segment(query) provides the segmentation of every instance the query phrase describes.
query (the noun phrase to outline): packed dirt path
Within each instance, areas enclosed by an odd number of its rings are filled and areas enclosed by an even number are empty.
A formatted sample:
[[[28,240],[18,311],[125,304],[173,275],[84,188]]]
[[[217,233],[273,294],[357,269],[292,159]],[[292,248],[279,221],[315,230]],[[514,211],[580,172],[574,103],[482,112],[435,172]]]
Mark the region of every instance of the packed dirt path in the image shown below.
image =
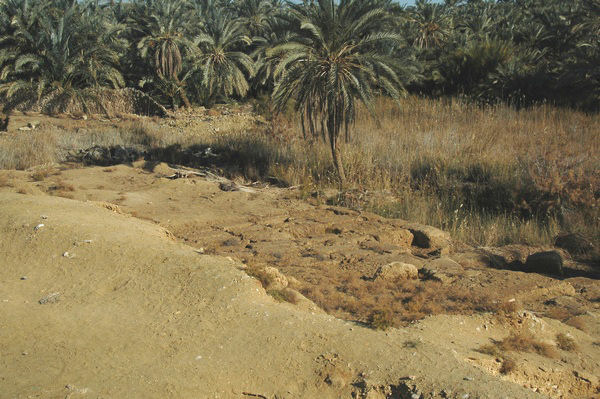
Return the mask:
[[[5,186],[0,188],[0,393],[2,398],[119,398],[270,398],[530,398],[597,398],[600,361],[597,280],[581,277],[561,281],[540,275],[487,268],[478,263],[477,253],[469,250],[443,257],[410,246],[403,221],[388,221],[377,216],[306,203],[290,190],[255,187],[251,189],[198,177],[167,179],[173,172],[167,165],[142,164],[68,169],[34,182],[26,172],[1,172]],[[264,264],[277,267],[287,276],[297,278],[297,288],[313,294],[307,287],[338,278],[334,272],[324,276],[323,271],[345,268],[370,277],[378,266],[397,259],[425,265],[445,258],[443,274],[454,290],[496,290],[522,301],[529,310],[550,300],[586,310],[587,332],[524,311],[505,321],[489,313],[432,316],[404,328],[376,331],[359,322],[340,320],[314,307],[280,303],[266,293],[261,283],[243,271],[249,266]],[[561,352],[557,359],[529,353],[516,355],[520,362],[518,370],[508,375],[499,374],[500,364],[495,357],[477,351],[477,347],[506,338],[512,325],[530,325],[537,338],[551,342],[557,333],[569,333],[580,347],[577,353]]]

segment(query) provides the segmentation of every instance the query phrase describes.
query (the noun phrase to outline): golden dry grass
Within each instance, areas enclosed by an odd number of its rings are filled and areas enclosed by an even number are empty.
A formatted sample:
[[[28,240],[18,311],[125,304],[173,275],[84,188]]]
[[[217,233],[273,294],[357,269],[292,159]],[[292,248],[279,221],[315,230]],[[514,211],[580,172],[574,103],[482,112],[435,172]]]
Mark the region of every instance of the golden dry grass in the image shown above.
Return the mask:
[[[553,345],[538,341],[534,336],[526,327],[517,332],[513,333],[508,337],[497,344],[501,352],[513,351],[516,352],[532,352],[550,358],[558,358],[558,353]]]
[[[570,336],[563,333],[559,333],[556,337],[556,344],[559,349],[570,352],[575,351],[579,348],[573,337]]]
[[[575,316],[566,320],[565,323],[582,331],[586,332],[587,330],[587,325],[583,317],[581,316]]]
[[[559,354],[553,345],[537,340],[526,324],[521,329],[514,331],[505,339],[481,346],[476,351],[508,361],[506,368],[503,363],[501,369],[501,373],[505,374],[513,370],[516,365],[510,359],[507,352],[527,352],[536,353],[542,356],[553,358],[557,358]],[[506,372],[502,371],[504,368]]]
[[[600,120],[597,116],[546,106],[519,111],[503,106],[483,108],[456,100],[432,100],[410,97],[402,101],[399,108],[385,98],[378,102],[379,124],[364,113],[360,113],[349,142],[344,145],[343,152],[351,193],[334,199],[338,204],[372,210],[385,216],[402,218],[440,227],[452,233],[455,238],[476,245],[501,245],[516,243],[549,245],[560,231],[579,231],[597,243],[600,238],[599,224],[600,212],[600,159],[596,154],[600,152]],[[270,139],[279,141],[279,151],[284,151],[270,169],[272,174],[293,185],[300,184],[310,187],[308,191],[317,191],[325,186],[336,186],[336,181],[326,143],[314,142],[307,147],[298,130],[292,130],[285,135]],[[377,191],[390,193],[396,199],[372,195]]]
[[[24,169],[37,164],[61,161],[69,150],[93,146],[137,145],[155,149],[158,156],[169,162],[183,161],[178,151],[194,146],[201,148],[211,147],[215,152],[223,154],[228,163],[225,173],[242,176],[249,180],[274,180],[299,187],[300,195],[338,204],[375,211],[381,215],[400,218],[436,226],[450,232],[455,238],[471,244],[489,246],[516,243],[548,246],[559,232],[578,231],[598,245],[600,241],[600,158],[600,117],[546,105],[518,111],[505,106],[480,107],[457,100],[432,100],[411,96],[401,101],[399,106],[385,99],[377,101],[378,123],[361,110],[347,143],[342,148],[349,183],[342,195],[324,199],[320,194],[327,188],[338,187],[327,144],[318,140],[304,140],[296,121],[281,115],[266,123],[244,116],[241,108],[232,108],[227,118],[215,110],[212,115],[193,110],[177,119],[156,121],[149,118],[122,121],[100,127],[97,121],[65,121],[58,127],[44,122],[39,130],[0,138],[0,168]],[[92,129],[86,123],[96,123]]]
[[[477,312],[498,312],[501,301],[498,296],[467,291],[432,280],[402,280],[364,279],[360,273],[352,270],[323,269],[319,269],[318,277],[307,275],[305,283],[299,290],[328,313],[344,319],[360,321],[380,329],[384,329],[392,326],[396,327],[437,314],[471,314]]]
[[[503,361],[500,369],[499,372],[504,375],[509,374],[516,369],[517,364],[516,363],[513,359],[509,358],[505,358]]]

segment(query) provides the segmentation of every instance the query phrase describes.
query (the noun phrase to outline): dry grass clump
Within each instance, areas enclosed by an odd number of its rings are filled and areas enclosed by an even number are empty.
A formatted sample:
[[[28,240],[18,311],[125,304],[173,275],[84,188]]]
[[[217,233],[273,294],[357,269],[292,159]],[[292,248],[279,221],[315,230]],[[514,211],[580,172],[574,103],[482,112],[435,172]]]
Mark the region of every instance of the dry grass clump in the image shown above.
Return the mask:
[[[543,356],[551,358],[558,358],[558,353],[554,346],[537,340],[526,326],[518,331],[512,333],[506,338],[501,341],[495,341],[492,343],[481,346],[477,350],[478,352],[506,360],[509,359],[506,352],[527,352],[536,353]]]
[[[471,314],[475,312],[496,312],[501,301],[497,298],[480,293],[463,291],[433,280],[390,280],[362,278],[361,274],[352,270],[325,269],[318,269],[318,273],[304,275],[301,293],[310,299],[328,313],[344,319],[362,322],[378,328],[402,326],[430,315],[441,314]]]
[[[572,336],[562,333],[560,333],[556,335],[556,344],[559,349],[570,352],[578,350],[578,346]]]
[[[584,318],[581,316],[575,316],[566,320],[565,323],[566,324],[573,327],[585,332],[587,331],[587,325]]]
[[[266,293],[271,296],[278,302],[286,302],[290,303],[295,304],[298,302],[297,296],[295,295],[294,291],[291,290],[286,288],[287,289],[277,290],[267,290]]]
[[[517,364],[516,363],[513,359],[509,358],[504,358],[499,371],[499,372],[504,375],[509,374],[516,369]]]
[[[373,329],[380,330],[386,330],[394,325],[394,316],[392,312],[388,310],[384,309],[385,310],[376,310],[369,316],[368,323]]]
[[[13,187],[13,183],[11,178],[10,178],[8,174],[0,174],[0,188],[5,187]]]
[[[518,332],[514,333],[497,344],[501,352],[507,351],[522,352],[532,352],[550,358],[557,358],[558,354],[554,346],[538,341],[529,330],[528,328],[523,328]]]

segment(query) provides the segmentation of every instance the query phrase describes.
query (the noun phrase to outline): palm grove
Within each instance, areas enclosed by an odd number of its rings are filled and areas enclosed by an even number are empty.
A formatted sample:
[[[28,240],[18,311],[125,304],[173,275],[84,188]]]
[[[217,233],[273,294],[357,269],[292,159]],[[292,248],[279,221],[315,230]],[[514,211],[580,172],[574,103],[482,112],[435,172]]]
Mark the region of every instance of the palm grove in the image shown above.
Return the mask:
[[[24,102],[38,101],[49,95],[82,98],[95,88],[136,87],[170,108],[195,104],[210,106],[218,102],[268,96],[276,110],[291,106],[299,113],[304,132],[328,141],[338,175],[344,180],[339,144],[354,121],[358,102],[375,115],[371,100],[381,94],[397,98],[407,92],[431,96],[461,96],[480,103],[506,102],[517,107],[546,102],[593,111],[600,109],[600,0],[445,0],[444,4],[420,0],[413,6],[405,7],[391,0],[304,0],[301,4],[276,0],[134,0],[130,1],[70,0],[0,0],[0,97],[6,111]]]

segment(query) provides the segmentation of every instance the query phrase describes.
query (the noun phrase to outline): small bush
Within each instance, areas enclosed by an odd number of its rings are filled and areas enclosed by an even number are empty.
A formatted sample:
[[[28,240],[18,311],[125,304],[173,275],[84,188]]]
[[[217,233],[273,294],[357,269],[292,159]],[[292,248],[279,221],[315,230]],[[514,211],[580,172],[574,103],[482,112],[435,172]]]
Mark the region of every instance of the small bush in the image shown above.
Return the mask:
[[[263,271],[264,270],[250,268],[246,270],[246,272],[249,276],[253,277],[260,281],[261,284],[263,288],[265,288],[269,287],[272,283],[272,277]]]
[[[581,316],[575,316],[570,318],[564,322],[568,325],[578,329],[585,332],[587,331],[587,326],[583,317]]]
[[[268,290],[266,291],[268,295],[272,296],[277,302],[288,302],[294,304],[298,303],[297,302],[297,298],[293,291],[289,289],[284,289],[280,290]]]
[[[52,172],[48,169],[42,169],[35,171],[31,176],[32,180],[36,181],[37,182],[44,181],[51,173]]]
[[[500,370],[499,370],[501,374],[505,375],[510,373],[511,372],[516,369],[516,362],[510,358],[505,358],[502,363]]]
[[[0,188],[5,187],[11,187],[13,186],[13,182],[12,184],[11,180],[8,175],[3,174],[1,175],[0,176]]]
[[[385,330],[393,326],[393,314],[388,310],[375,310],[369,318],[369,324],[373,329],[380,330]]]
[[[578,349],[578,347],[575,341],[571,336],[562,333],[558,333],[556,337],[556,343],[558,348],[562,350],[570,352],[574,351]]]
[[[520,332],[514,333],[500,342],[499,345],[500,350],[504,351],[525,352],[532,352],[546,357],[553,358],[559,357],[555,348],[551,345],[537,341],[530,331],[526,328],[523,328]]]
[[[497,345],[493,344],[487,344],[478,348],[477,351],[481,353],[496,357],[502,357],[502,354]]]

